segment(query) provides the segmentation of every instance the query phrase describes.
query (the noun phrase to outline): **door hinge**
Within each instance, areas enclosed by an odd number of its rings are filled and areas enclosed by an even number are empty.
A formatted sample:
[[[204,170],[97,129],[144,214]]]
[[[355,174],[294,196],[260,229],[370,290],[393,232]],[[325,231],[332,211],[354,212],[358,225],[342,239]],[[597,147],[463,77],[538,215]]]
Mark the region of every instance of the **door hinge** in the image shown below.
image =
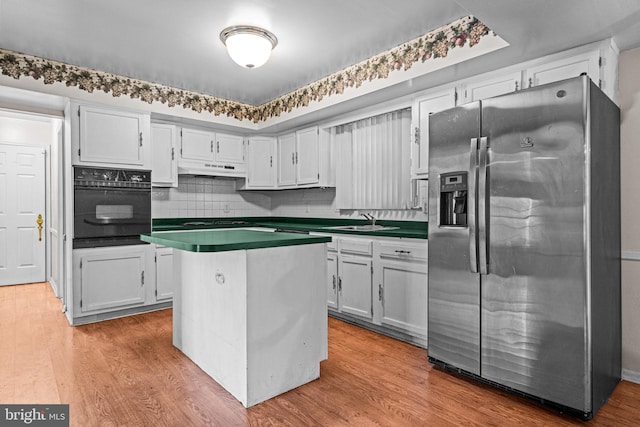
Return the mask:
[[[373,277],[374,267],[373,269],[373,264],[370,266],[371,274]]]
[[[80,308],[82,308],[83,304],[82,298],[80,301]]]
[[[145,275],[143,270],[141,273],[141,286],[144,286],[145,280]]]
[[[78,156],[82,155],[81,154],[81,150],[82,149],[78,148]]]
[[[154,262],[158,263],[157,262],[157,254],[155,254],[154,257]]]
[[[77,113],[78,117],[80,117],[80,108],[79,106]]]
[[[383,289],[382,284],[379,284],[379,301],[383,302]]]
[[[175,150],[172,146],[171,151],[171,160],[175,160]]]
[[[317,175],[317,179],[319,180],[320,176],[319,172]]]
[[[419,144],[420,142],[420,129],[419,127],[415,127],[414,136],[414,142],[415,144]]]
[[[79,268],[82,269],[83,265],[83,263],[81,259],[80,262]]]
[[[603,64],[603,59],[601,55],[599,58],[599,62],[598,64],[600,68]]]
[[[142,147],[143,143],[143,135],[141,131],[139,134],[139,146]]]
[[[180,129],[180,136],[182,137],[183,136],[182,129]]]
[[[157,298],[158,293],[156,288],[155,293],[155,297]]]

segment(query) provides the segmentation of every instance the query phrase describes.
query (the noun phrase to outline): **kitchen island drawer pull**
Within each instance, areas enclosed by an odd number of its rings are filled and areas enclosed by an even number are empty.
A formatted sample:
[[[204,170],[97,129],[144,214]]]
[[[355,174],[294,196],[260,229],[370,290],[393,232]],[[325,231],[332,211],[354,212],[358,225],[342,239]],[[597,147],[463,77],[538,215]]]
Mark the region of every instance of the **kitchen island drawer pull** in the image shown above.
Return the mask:
[[[395,250],[396,253],[401,254],[411,254],[411,251],[407,250]]]

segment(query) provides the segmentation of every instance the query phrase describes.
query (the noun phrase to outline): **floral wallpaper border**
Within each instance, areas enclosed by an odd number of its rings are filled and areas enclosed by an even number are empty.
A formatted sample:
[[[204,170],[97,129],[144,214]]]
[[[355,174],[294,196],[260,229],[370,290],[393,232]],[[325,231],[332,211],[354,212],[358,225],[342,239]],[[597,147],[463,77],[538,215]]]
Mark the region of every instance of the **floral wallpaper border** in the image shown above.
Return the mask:
[[[218,116],[222,114],[241,121],[247,119],[257,123],[307,105],[313,101],[321,101],[324,97],[343,93],[346,87],[358,88],[366,81],[388,78],[391,72],[410,69],[414,63],[446,57],[450,50],[467,45],[472,47],[479,43],[481,38],[494,33],[474,16],[467,16],[392,49],[337,72],[301,88],[258,106],[251,105],[135,79],[6,50],[0,48],[0,67],[2,74],[17,79],[23,76],[38,80],[43,79],[44,84],[64,83],[91,93],[95,90],[100,90],[115,97],[126,95],[148,103],[159,102],[170,107],[181,106],[199,113],[205,111]]]

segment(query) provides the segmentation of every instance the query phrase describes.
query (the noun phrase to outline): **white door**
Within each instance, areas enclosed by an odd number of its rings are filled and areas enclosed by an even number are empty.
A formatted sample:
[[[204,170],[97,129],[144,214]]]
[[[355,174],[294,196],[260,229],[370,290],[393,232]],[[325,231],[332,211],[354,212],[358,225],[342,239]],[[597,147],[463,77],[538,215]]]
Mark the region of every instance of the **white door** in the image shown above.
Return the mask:
[[[45,174],[44,149],[40,147],[0,144],[0,285],[4,285],[39,282],[45,281],[45,197]]]

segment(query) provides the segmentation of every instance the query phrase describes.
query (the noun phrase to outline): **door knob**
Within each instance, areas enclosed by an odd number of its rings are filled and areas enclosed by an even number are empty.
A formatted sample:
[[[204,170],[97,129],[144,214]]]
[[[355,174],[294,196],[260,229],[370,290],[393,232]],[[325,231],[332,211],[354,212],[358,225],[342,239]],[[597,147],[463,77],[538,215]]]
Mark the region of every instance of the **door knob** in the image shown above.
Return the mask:
[[[36,221],[38,227],[39,239],[37,240],[42,241],[42,234],[43,222],[44,222],[41,214],[39,214]]]

